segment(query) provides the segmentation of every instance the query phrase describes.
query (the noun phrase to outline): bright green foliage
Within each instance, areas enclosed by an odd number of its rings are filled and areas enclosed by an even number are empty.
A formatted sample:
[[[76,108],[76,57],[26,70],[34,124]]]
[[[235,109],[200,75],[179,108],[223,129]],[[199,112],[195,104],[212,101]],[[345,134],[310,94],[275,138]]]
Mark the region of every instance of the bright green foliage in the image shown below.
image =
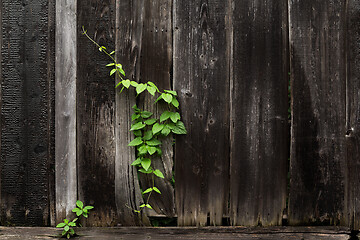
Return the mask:
[[[156,97],[154,104],[161,102],[167,104],[168,109],[161,114],[159,118],[155,118],[153,112],[142,110],[136,105],[133,106],[134,113],[131,117],[132,122],[130,131],[132,131],[135,137],[128,145],[128,146],[136,148],[137,159],[130,165],[136,166],[139,172],[145,174],[151,174],[153,183],[151,188],[149,188],[142,192],[143,195],[148,194],[145,204],[139,205],[139,210],[132,209],[139,214],[142,209],[146,208],[153,209],[149,204],[150,195],[154,192],[161,194],[160,190],[154,186],[154,177],[164,178],[163,173],[158,169],[153,169],[152,164],[152,159],[161,157],[162,153],[161,146],[164,139],[168,137],[173,138],[173,134],[187,134],[187,133],[184,123],[180,121],[181,119],[180,113],[176,110],[179,108],[179,101],[177,100],[178,92],[171,90],[165,90],[162,93],[157,86],[153,82],[149,81],[145,83],[140,83],[125,78],[126,76],[124,71],[122,65],[118,63],[113,56],[114,52],[108,53],[106,48],[101,46],[88,36],[83,27],[83,34],[99,48],[99,51],[108,55],[112,62],[106,65],[107,67],[111,67],[110,73],[111,77],[114,73],[119,81],[115,88],[121,87],[120,93],[125,89],[130,89],[132,86],[137,95],[146,92],[152,96]],[[77,214],[83,214],[83,209],[78,206]]]
[[[71,211],[77,214],[76,215],[79,217],[82,216],[86,218],[88,218],[88,214],[89,210],[93,209],[95,207],[91,206],[86,206],[84,207],[83,201],[82,203],[79,199],[76,203],[77,208],[75,208]]]
[[[62,223],[60,223],[55,227],[59,228],[63,228],[62,235],[62,236],[67,238],[68,239],[74,236],[75,235],[75,231],[73,228],[74,226],[75,228],[77,224],[76,223],[81,216],[84,216],[86,219],[88,216],[88,214],[90,210],[94,208],[93,206],[84,206],[83,202],[82,202],[78,200],[76,203],[76,206],[78,206],[71,211],[75,213],[77,213],[76,214],[78,218],[76,218],[71,221],[67,220],[69,219],[64,219]]]

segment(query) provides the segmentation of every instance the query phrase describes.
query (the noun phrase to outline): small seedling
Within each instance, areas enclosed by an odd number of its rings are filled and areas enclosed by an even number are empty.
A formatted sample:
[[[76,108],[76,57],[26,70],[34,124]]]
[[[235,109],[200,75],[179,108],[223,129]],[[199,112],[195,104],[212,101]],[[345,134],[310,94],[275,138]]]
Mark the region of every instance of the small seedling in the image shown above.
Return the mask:
[[[76,218],[71,221],[67,220],[69,219],[64,219],[62,223],[60,223],[55,227],[59,228],[63,228],[62,235],[62,237],[66,237],[68,239],[76,235],[75,230],[72,228],[77,226],[77,222],[79,219],[79,218],[83,216],[83,217],[88,218],[88,214],[90,210],[94,208],[93,206],[84,206],[83,202],[79,200],[77,200],[76,205],[77,207],[72,210],[72,212],[76,213],[76,214],[78,218]],[[79,226],[81,226],[80,222],[79,224],[78,222]]]
[[[76,225],[76,220],[77,222],[78,218],[73,219],[75,220],[69,221],[68,219],[64,219],[62,223],[60,223],[55,227],[59,228],[63,228],[62,235],[62,237],[66,237],[68,239],[75,235],[75,230],[71,227],[75,227]]]
[[[84,216],[82,217],[88,218],[88,214],[89,210],[93,209],[95,207],[91,206],[85,206],[84,208],[84,205],[82,201],[78,200],[76,203],[76,206],[78,206],[71,211],[75,213],[77,213],[75,214],[79,217]]]

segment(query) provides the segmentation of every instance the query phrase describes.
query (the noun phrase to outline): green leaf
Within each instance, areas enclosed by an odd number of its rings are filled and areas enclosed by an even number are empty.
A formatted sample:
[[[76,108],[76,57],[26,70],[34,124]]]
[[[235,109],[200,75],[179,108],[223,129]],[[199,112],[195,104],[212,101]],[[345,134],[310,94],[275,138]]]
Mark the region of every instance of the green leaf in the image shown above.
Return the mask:
[[[151,188],[146,189],[143,193],[144,194],[146,194],[152,192],[154,190]]]
[[[142,146],[138,148],[139,155],[143,155],[147,154],[148,151],[145,144],[143,145]]]
[[[127,79],[128,80],[123,80],[122,83],[124,87],[129,88],[131,84],[131,81]]]
[[[147,86],[147,91],[153,96],[154,96],[156,92],[156,88],[155,88],[151,86]]]
[[[149,119],[145,121],[145,124],[148,125],[153,125],[156,121],[157,123],[157,119]]]
[[[70,237],[70,233],[67,233],[67,239],[70,239],[71,235]]]
[[[127,145],[129,146],[137,146],[143,144],[143,141],[141,137],[138,137],[136,138]]]
[[[170,134],[171,130],[167,125],[165,125],[161,132],[161,134],[165,135],[163,136],[168,136]]]
[[[139,208],[143,208],[147,205],[143,204],[139,206]]]
[[[69,223],[69,220],[68,219],[64,219],[64,223],[67,224]]]
[[[150,85],[150,86],[155,88],[158,93],[159,91],[158,87],[153,83],[154,82],[149,81],[148,80],[147,84]]]
[[[152,139],[152,140],[146,142],[147,145],[152,146],[157,146],[162,144],[162,142],[156,139]]]
[[[174,97],[172,100],[171,104],[175,107],[178,108],[179,107],[179,103],[177,99]]]
[[[187,134],[187,131],[183,122],[179,121],[176,124],[175,128],[173,129],[172,130],[173,133],[178,134]]]
[[[151,160],[148,158],[144,158],[143,160],[142,158],[141,165],[143,167],[145,171],[148,171],[150,166],[151,166]]]
[[[162,99],[162,95],[160,95],[155,102],[156,103],[160,100]]]
[[[145,132],[143,139],[146,141],[148,141],[152,139],[153,135],[152,131],[149,131]]]
[[[133,131],[133,132],[136,137],[141,137],[142,135],[142,131],[140,130],[137,130]]]
[[[120,69],[122,69],[122,64],[116,64],[116,67]]]
[[[156,147],[146,146],[148,147],[146,147],[149,154],[152,155],[156,152]]]
[[[180,114],[177,112],[173,112],[170,117],[170,118],[172,122],[177,123],[177,121],[181,119]]]
[[[72,222],[76,222],[78,219],[79,218],[74,218],[76,219],[72,220]]]
[[[76,223],[72,222],[70,222],[69,225],[71,227],[75,227],[76,225]]]
[[[79,216],[83,214],[83,211],[81,210],[75,213],[77,214],[75,215]]]
[[[116,65],[114,64],[116,63],[112,63],[105,65],[108,67]]]
[[[117,70],[116,69],[112,69],[110,72],[110,76],[112,76]]]
[[[82,201],[78,200],[76,202],[76,206],[78,206],[81,210],[83,207],[84,206]]]
[[[172,94],[172,95],[177,96],[177,92],[176,91],[168,90],[164,90],[164,92]]]
[[[133,115],[132,113],[131,119],[132,117],[132,121],[134,121],[138,119],[139,117],[140,119],[140,114],[138,114],[134,113]]]
[[[115,51],[113,51],[109,53],[111,54],[109,55],[113,55],[115,52]]]
[[[140,170],[139,168],[139,172],[146,174],[149,174],[153,172],[152,169],[150,169],[146,171],[146,170],[141,168]]]
[[[74,229],[70,229],[70,232],[73,236],[75,233]],[[76,226],[75,224],[74,228]]]
[[[140,110],[137,106],[136,104],[131,108],[134,109],[135,112],[139,112]]]
[[[75,208],[71,210],[73,211],[71,212],[76,212],[80,210],[79,208]]]
[[[62,228],[66,226],[66,224],[64,223],[60,223],[55,227],[60,228]]]
[[[95,208],[92,206],[86,206],[84,209],[90,210]]]
[[[63,236],[65,236],[67,232],[68,231],[63,230],[62,233]]]
[[[122,83],[124,81],[120,81],[115,87],[115,88],[119,87]],[[122,93],[122,90],[121,91]]]
[[[65,232],[69,231],[70,227],[69,226],[65,226],[64,229],[64,231],[67,231]]]
[[[135,124],[131,126],[130,132],[131,131],[143,129],[146,125],[144,124],[145,123],[139,122]]]
[[[150,204],[146,204],[146,207],[150,209],[153,209]]]
[[[131,81],[131,86],[135,87],[135,89],[138,85],[138,83],[134,81]]]
[[[83,213],[83,216],[86,218],[88,218],[88,214],[87,213]]]
[[[136,90],[137,94],[139,94],[146,90],[147,86],[144,84],[139,84],[136,86]]]
[[[161,156],[162,155],[162,151],[161,148],[157,147],[156,148],[157,154]]]
[[[173,96],[170,94],[166,93],[162,93],[161,95],[165,102],[170,103],[172,102]]]
[[[171,130],[175,128],[177,126],[172,122],[168,123],[165,125]]]
[[[158,193],[161,194],[161,192],[157,187],[153,187],[153,190]]]
[[[160,122],[167,121],[165,120],[169,119],[172,113],[168,111],[166,111],[162,113],[160,117]]]
[[[153,114],[152,112],[144,111],[141,113],[141,117],[146,119],[147,118],[151,117]]]
[[[135,166],[141,164],[141,158],[138,158],[130,165]]]
[[[162,124],[157,123],[153,125],[152,131],[154,135],[160,132],[164,127],[164,125]]]
[[[162,172],[158,169],[157,169],[153,172],[157,177],[162,178],[164,178],[164,176]]]

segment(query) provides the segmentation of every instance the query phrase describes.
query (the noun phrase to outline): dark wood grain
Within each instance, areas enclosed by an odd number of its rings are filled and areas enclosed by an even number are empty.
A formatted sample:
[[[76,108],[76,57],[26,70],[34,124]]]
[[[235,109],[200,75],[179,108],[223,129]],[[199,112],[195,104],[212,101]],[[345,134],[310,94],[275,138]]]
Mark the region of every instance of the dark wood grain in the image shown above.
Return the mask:
[[[287,51],[287,5],[285,1],[268,1],[250,1],[234,2],[233,23],[233,60],[232,64],[233,76],[231,104],[231,152],[230,203],[230,216],[232,225],[276,225],[281,224],[282,216],[286,201],[286,185],[288,142],[288,132],[287,113],[288,105],[287,74],[288,70]]]
[[[346,143],[347,151],[346,156],[347,162],[346,203],[346,220],[348,225],[353,229],[360,229],[360,200],[359,196],[360,190],[360,163],[359,159],[360,149],[360,114],[359,110],[360,92],[359,93],[360,85],[360,40],[360,2],[352,0],[347,2],[348,3],[346,12],[347,16],[346,49],[347,70],[346,101]]]
[[[144,6],[145,11],[144,15],[141,52],[140,69],[140,81],[144,82],[151,81],[155,83],[161,90],[167,89],[171,89],[172,55],[172,0],[160,0],[158,1],[145,1]],[[155,178],[155,186],[159,188],[162,194],[153,194],[150,199],[150,204],[157,213],[171,217],[175,216],[175,203],[174,190],[171,182],[173,175],[173,141],[170,136],[168,139],[163,139],[162,150],[163,154],[161,158],[153,159],[153,166],[164,173],[165,179]],[[146,93],[141,96],[138,100],[139,104],[149,111],[154,112],[154,117],[160,117],[162,111],[168,110],[167,104],[161,105],[154,105],[155,98]],[[152,185],[152,177],[140,175],[142,189],[146,189]]]
[[[346,150],[345,145],[345,126],[346,116],[345,111],[346,97],[345,92],[346,88],[345,45],[345,1],[304,1],[292,0],[289,7],[290,11],[291,76],[292,94],[292,107],[291,166],[290,196],[289,203],[289,224],[309,224],[313,223],[338,224],[343,221],[344,197],[345,157]]]
[[[116,114],[115,137],[116,144],[115,167],[115,197],[119,222],[122,225],[150,225],[149,221],[146,215],[143,214],[139,215],[134,213],[133,209],[137,209],[143,202],[142,196],[140,190],[138,178],[138,174],[136,168],[130,165],[135,159],[135,153],[134,148],[128,147],[128,143],[133,139],[133,134],[129,131],[131,124],[132,107],[136,102],[135,96],[134,92],[128,91],[116,95]],[[140,60],[142,33],[144,10],[144,1],[138,0],[127,0],[125,1],[116,1],[116,58],[118,62],[122,64],[126,72],[128,78],[134,80],[139,81],[140,71]]]
[[[110,58],[104,54],[99,52],[97,47],[84,36],[79,34],[77,42],[77,94],[76,98],[77,104],[77,156],[78,178],[78,198],[87,204],[95,207],[85,225],[94,226],[113,226],[117,224],[116,214],[115,193],[115,133],[114,129],[115,121],[115,100],[114,79],[108,75],[111,69],[104,66],[112,61]],[[84,26],[87,31],[96,42],[112,51],[115,47],[115,0],[92,0],[90,1],[79,1],[77,7],[77,29],[80,30]]]
[[[49,207],[49,177],[51,138],[51,128],[49,120],[51,113],[50,107],[51,91],[54,76],[48,75],[48,62],[53,60],[49,52],[50,46],[48,41],[49,31],[48,11],[52,3],[44,0],[30,2],[6,0],[2,2],[2,24],[2,50],[1,75],[2,81],[1,88],[2,96],[1,115],[2,119],[1,124],[1,216],[2,224],[15,224],[44,226],[50,224]]]
[[[223,214],[226,213],[229,189],[229,83],[230,79],[229,68],[230,34],[226,19],[227,10],[231,7],[227,2],[213,0],[207,1],[197,0],[195,1],[174,1],[174,65],[173,69],[174,83],[174,88],[179,94],[182,117],[188,131],[188,135],[176,137],[175,167],[176,187],[176,204],[178,219],[178,225],[182,226],[193,225],[206,225],[209,216],[211,225],[221,225]]]
[[[72,210],[77,199],[77,181],[76,142],[76,72],[77,68],[76,61],[77,34],[76,21],[76,11],[77,1],[65,0],[56,0],[56,53],[55,72],[56,76],[55,83],[55,98],[56,102],[55,111],[55,123],[56,127],[55,132],[55,168],[56,172],[55,176],[56,196],[56,222],[62,222],[64,218],[73,216]]]

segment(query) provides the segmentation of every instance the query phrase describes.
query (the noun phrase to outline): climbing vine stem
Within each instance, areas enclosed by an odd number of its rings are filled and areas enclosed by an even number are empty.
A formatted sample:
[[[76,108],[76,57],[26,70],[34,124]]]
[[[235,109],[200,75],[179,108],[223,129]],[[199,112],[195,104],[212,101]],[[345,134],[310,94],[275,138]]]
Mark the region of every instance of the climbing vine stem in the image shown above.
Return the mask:
[[[97,46],[99,51],[105,54],[113,61],[105,66],[110,68],[110,76],[117,75],[119,81],[114,88],[121,88],[120,93],[125,89],[130,91],[131,89],[135,90],[137,96],[143,93],[147,93],[156,98],[154,105],[163,102],[168,106],[167,110],[161,112],[160,117],[156,117],[153,112],[141,109],[135,104],[132,108],[134,112],[131,117],[131,128],[128,130],[133,133],[134,139],[127,145],[136,148],[136,160],[130,164],[138,169],[139,173],[151,175],[151,187],[141,191],[144,199],[144,204],[140,205],[137,209],[132,209],[139,214],[145,208],[153,209],[149,202],[153,193],[161,194],[160,189],[155,186],[155,177],[164,178],[164,174],[153,166],[154,159],[162,156],[162,151],[161,146],[164,140],[168,138],[173,138],[173,134],[178,135],[187,133],[185,126],[181,119],[179,111],[179,102],[177,99],[177,91],[169,90],[160,91],[158,87],[152,82],[140,83],[126,78],[126,75],[124,70],[122,64],[118,63],[114,57],[115,51],[109,52],[106,47],[100,45],[88,35],[83,26],[82,32],[89,40]]]

